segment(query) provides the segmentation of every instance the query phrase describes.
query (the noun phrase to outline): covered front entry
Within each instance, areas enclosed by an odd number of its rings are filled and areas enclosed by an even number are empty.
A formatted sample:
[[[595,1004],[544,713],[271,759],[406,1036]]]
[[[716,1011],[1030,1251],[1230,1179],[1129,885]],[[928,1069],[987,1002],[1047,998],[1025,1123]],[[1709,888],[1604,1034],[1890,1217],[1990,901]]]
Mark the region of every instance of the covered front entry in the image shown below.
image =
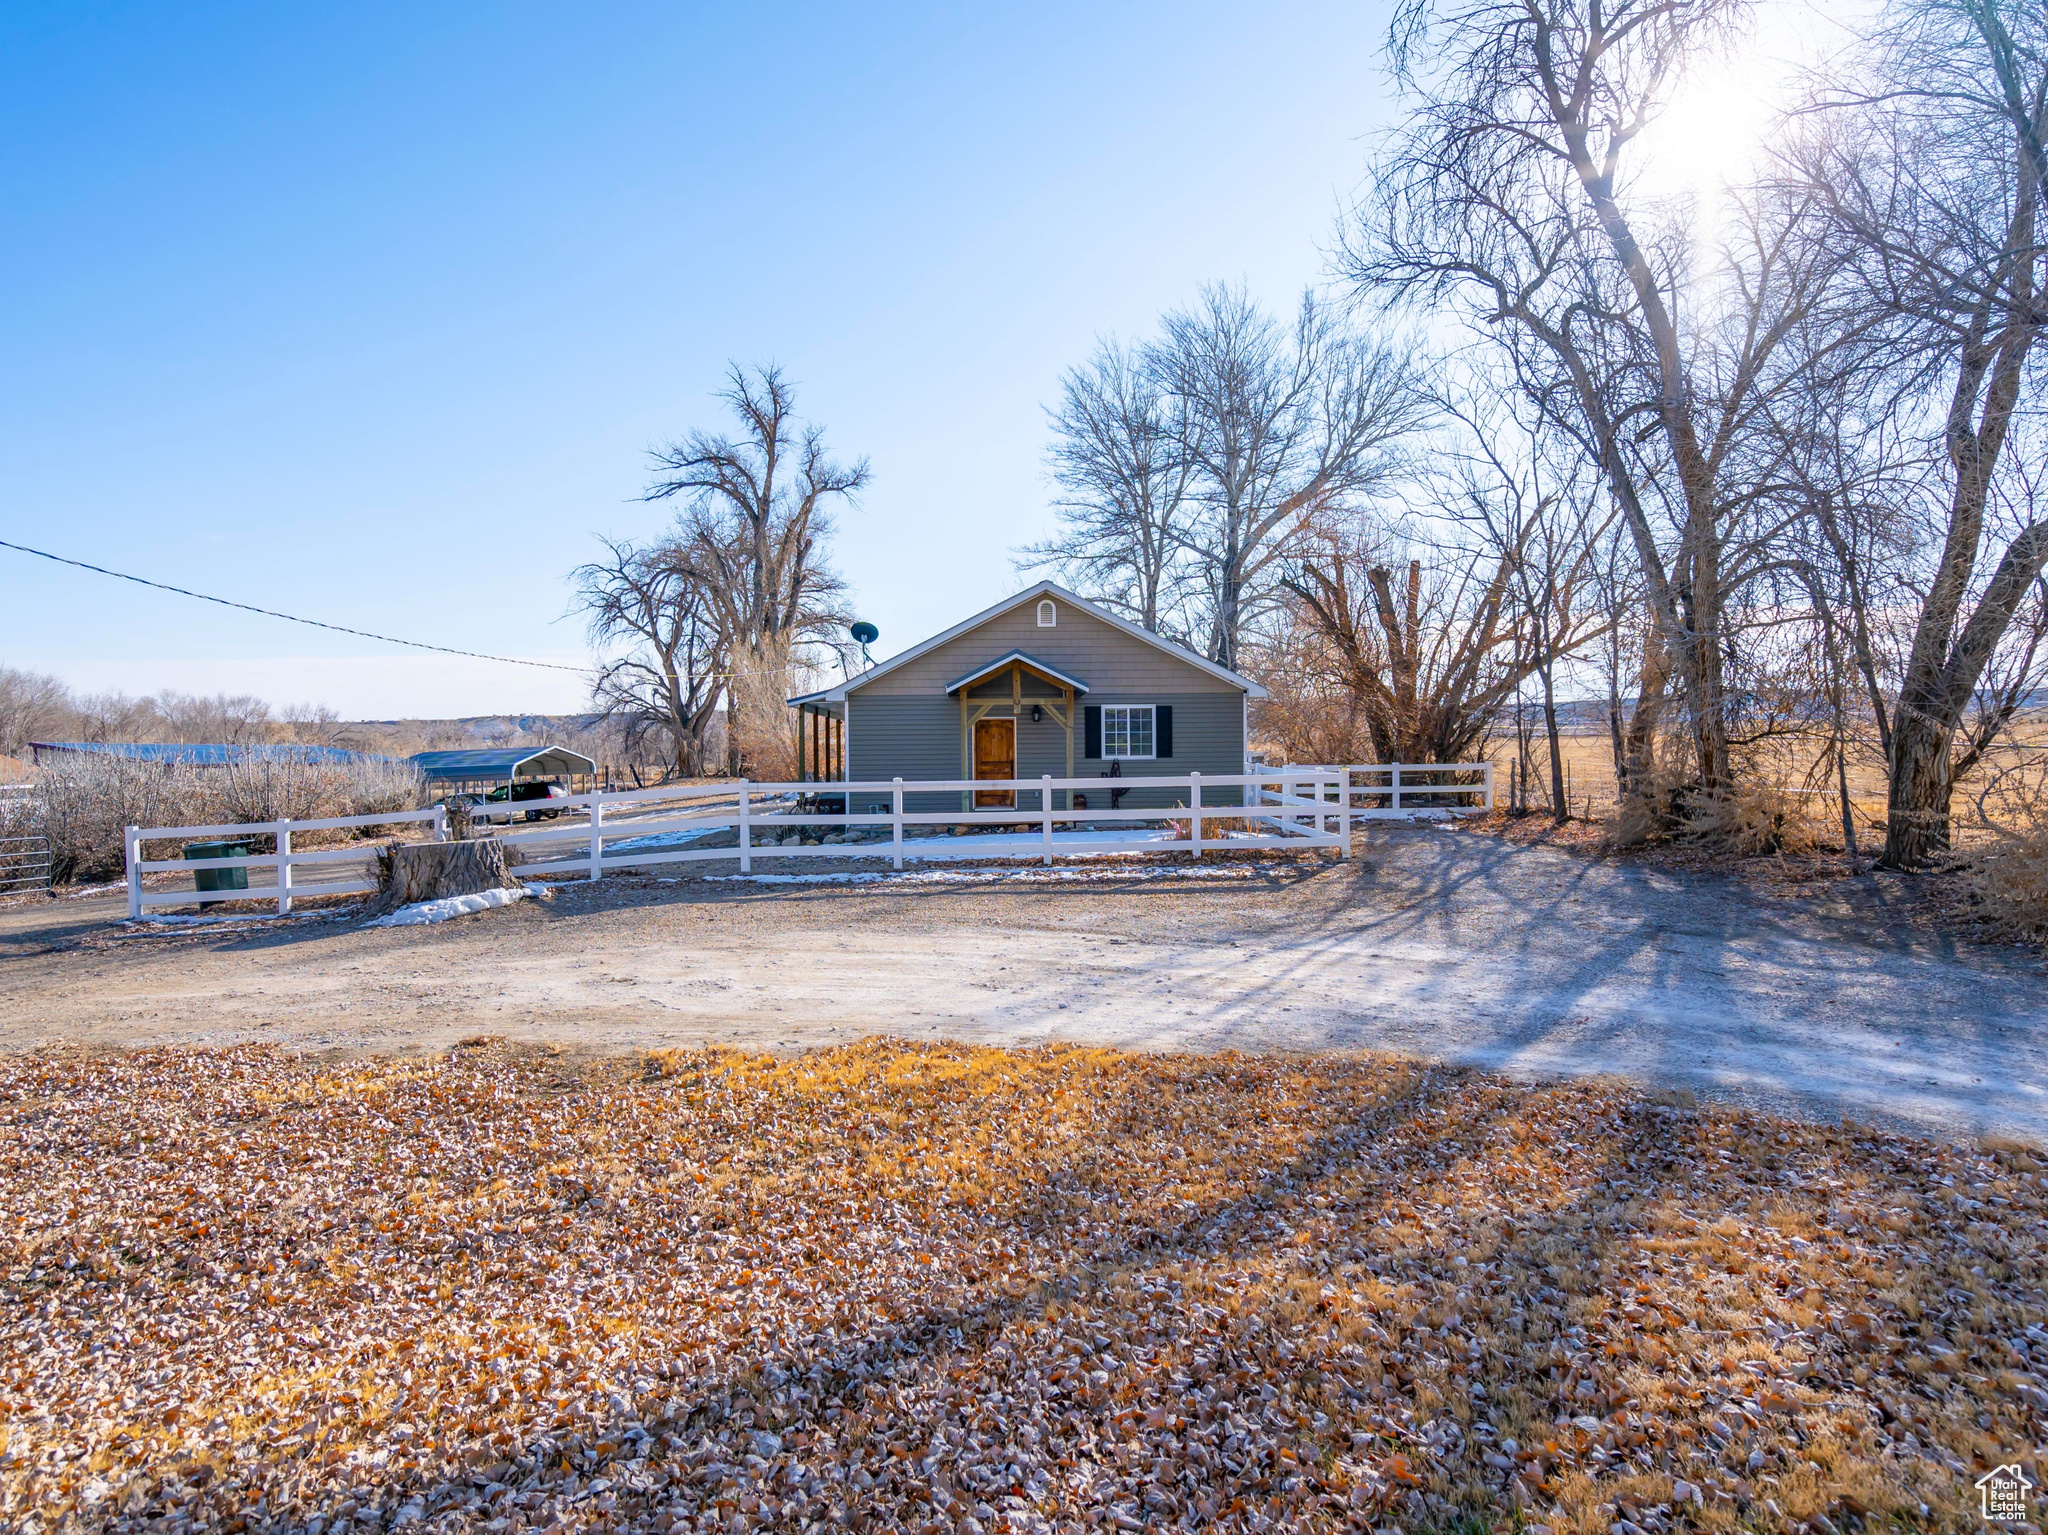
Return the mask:
[[[1032,758],[1028,776],[1074,776],[1077,699],[1088,691],[1086,683],[1015,650],[953,682],[946,690],[960,702],[962,775],[975,780],[1027,777],[1019,756]],[[1028,722],[1035,732],[1049,720],[1065,736],[1059,761],[1046,762],[1042,743],[1020,754],[1020,733]],[[1046,808],[1035,805],[1021,806],[1015,790],[978,790],[971,795],[974,808]],[[1056,808],[1070,808],[1065,791],[1057,791]]]
[[[983,718],[974,723],[974,780],[1010,780],[1016,777],[1016,722],[1013,718]],[[976,791],[974,798],[975,808],[1015,808],[1016,798],[1013,790]]]

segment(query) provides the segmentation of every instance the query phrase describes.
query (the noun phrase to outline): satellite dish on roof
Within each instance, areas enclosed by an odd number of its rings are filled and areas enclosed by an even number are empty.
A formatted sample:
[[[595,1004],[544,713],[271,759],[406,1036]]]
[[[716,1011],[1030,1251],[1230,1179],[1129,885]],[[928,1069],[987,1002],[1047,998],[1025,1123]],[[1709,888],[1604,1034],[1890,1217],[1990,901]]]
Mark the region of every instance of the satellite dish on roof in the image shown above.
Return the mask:
[[[875,625],[866,621],[858,621],[850,626],[851,637],[865,647],[879,638],[879,632]]]

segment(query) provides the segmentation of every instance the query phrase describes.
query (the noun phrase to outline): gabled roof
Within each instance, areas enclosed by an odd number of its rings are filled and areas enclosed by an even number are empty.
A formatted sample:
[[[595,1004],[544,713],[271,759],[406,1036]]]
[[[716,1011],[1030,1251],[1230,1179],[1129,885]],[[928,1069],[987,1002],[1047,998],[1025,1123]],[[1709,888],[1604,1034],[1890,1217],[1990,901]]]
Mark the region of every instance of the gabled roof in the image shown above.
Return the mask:
[[[1116,629],[1214,677],[1244,690],[1251,698],[1264,698],[1267,692],[1259,684],[1112,613],[1049,580],[1042,581],[898,655],[832,687],[788,701],[792,704],[843,702],[849,693],[1023,604],[1049,595],[1073,606]]]
[[[1068,675],[1020,650],[1013,650],[1006,655],[949,684],[945,691],[950,695],[1016,663],[1021,663],[1051,680],[1073,689],[1079,694],[1089,691],[1086,683]]]

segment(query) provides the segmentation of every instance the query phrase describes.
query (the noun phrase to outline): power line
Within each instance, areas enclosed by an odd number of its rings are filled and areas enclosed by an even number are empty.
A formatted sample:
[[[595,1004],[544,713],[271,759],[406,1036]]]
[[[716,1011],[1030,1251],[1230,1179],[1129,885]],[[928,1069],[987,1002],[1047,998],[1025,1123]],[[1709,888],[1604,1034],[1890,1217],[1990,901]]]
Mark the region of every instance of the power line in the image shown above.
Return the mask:
[[[473,652],[392,637],[286,614],[174,586],[57,555],[0,539],[0,546],[92,572],[235,609],[331,631],[421,650],[495,662],[571,672],[589,676],[588,668]]]

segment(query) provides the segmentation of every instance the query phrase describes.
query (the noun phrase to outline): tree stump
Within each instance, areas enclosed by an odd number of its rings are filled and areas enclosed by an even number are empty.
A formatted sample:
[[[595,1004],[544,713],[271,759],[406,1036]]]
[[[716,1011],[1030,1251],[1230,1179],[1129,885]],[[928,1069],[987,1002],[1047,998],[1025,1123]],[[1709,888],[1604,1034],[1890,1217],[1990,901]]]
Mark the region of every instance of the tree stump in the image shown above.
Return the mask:
[[[465,841],[390,845],[381,850],[376,858],[381,891],[373,898],[367,915],[378,916],[415,903],[518,885],[509,868],[518,858],[494,838]]]

